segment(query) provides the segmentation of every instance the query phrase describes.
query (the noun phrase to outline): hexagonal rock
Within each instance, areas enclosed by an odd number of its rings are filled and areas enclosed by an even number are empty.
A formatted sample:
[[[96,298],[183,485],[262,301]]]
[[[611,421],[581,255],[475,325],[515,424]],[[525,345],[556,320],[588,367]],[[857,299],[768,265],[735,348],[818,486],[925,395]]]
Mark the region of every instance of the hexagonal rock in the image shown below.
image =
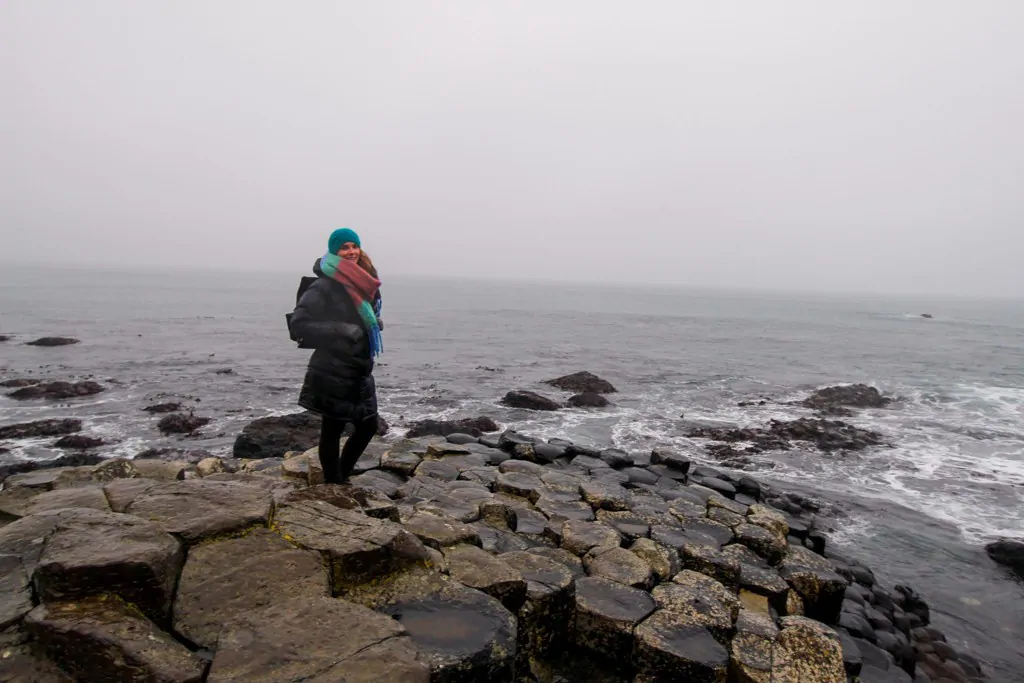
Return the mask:
[[[787,581],[803,600],[807,616],[833,625],[838,620],[848,582],[834,570],[834,565],[828,560],[803,547],[791,546],[787,555],[778,566],[780,576]]]
[[[127,506],[127,513],[155,522],[167,531],[177,535],[190,544],[210,537],[238,532],[253,526],[266,525],[270,517],[273,500],[269,491],[248,485],[202,479],[170,483],[147,489]]]
[[[567,640],[572,609],[572,591],[574,575],[566,566],[548,558],[531,552],[511,552],[499,556],[501,560],[521,574],[527,585],[526,602],[519,611],[519,644],[529,655],[542,659],[551,653],[564,648]]]
[[[781,538],[785,539],[789,533],[789,525],[785,518],[781,513],[774,509],[764,505],[757,504],[750,507],[747,516],[747,522],[753,525],[760,526],[767,529]]]
[[[783,611],[787,595],[790,591],[789,584],[781,578],[777,570],[769,566],[767,562],[743,545],[732,544],[722,549],[725,555],[740,563],[740,577],[739,584],[740,588],[766,597],[777,610]]]
[[[342,509],[361,511],[368,516],[380,519],[386,519],[397,522],[399,517],[396,505],[386,496],[376,489],[351,485],[321,484],[282,493],[277,497],[278,505],[287,505],[291,503],[302,501],[320,500]]]
[[[120,513],[124,513],[131,502],[140,495],[161,483],[155,479],[141,478],[115,480],[105,485],[103,490],[112,511]]]
[[[772,680],[793,681],[812,681],[816,683],[843,683],[847,680],[844,667],[841,643],[836,633],[824,625],[813,620],[802,617],[791,616],[781,619],[782,629],[777,638],[774,651],[773,674]]]
[[[48,656],[78,680],[99,681],[128,680],[150,680],[171,683],[200,683],[205,669],[205,663],[134,609],[115,597],[103,596],[72,602],[62,602],[40,605],[26,617],[26,627],[35,637]]]
[[[565,567],[575,579],[585,577],[586,573],[581,559],[562,548],[554,548],[541,546],[528,549],[526,552],[540,556],[550,560]]]
[[[645,590],[650,589],[654,582],[654,574],[649,564],[637,555],[621,547],[596,547],[586,554],[583,559],[583,564],[588,575],[606,579],[628,586]]]
[[[166,623],[176,580],[184,559],[181,543],[154,524],[132,516],[85,509],[67,509],[58,513],[32,575],[33,582],[40,600],[46,602],[73,599],[104,593],[112,593],[137,606],[150,618],[159,623]],[[20,521],[24,522],[34,519],[30,517]]]
[[[538,477],[520,472],[499,473],[494,485],[494,491],[527,499],[532,503],[536,503],[540,498],[544,485]]]
[[[730,647],[731,658],[730,667],[736,683],[772,683],[773,653],[776,638],[779,631],[771,617],[765,614],[754,613],[747,610],[742,610],[736,623],[736,632]]]
[[[716,579],[727,587],[732,588],[737,587],[740,577],[740,564],[714,547],[697,543],[685,543],[679,548],[680,562],[681,569],[689,569],[701,573]]]
[[[788,545],[783,537],[778,536],[763,527],[749,524],[740,524],[734,529],[736,542],[747,547],[766,560],[771,565],[776,565],[781,561],[788,549]]]
[[[641,517],[631,512],[625,511],[616,511],[598,510],[596,516],[598,520],[617,530],[626,540],[631,541],[640,538],[648,537],[650,532],[650,525]]]
[[[566,502],[543,497],[536,503],[536,509],[543,513],[550,519],[593,521],[595,518],[594,510],[586,503],[582,502]]]
[[[326,557],[330,568],[332,588],[335,594],[342,593],[358,585],[418,566],[425,566],[429,559],[426,549],[417,537],[400,526],[389,521],[372,518],[357,512],[338,508],[323,501],[301,501],[283,506],[275,517],[274,529],[288,541],[305,548],[318,551]]]
[[[408,441],[403,441],[396,444],[382,456],[380,466],[381,470],[391,471],[406,476],[412,476],[422,461],[423,450],[421,445]]]
[[[737,594],[724,586],[721,582],[703,574],[689,570],[684,570],[672,577],[672,583],[687,587],[700,593],[713,597],[719,601],[729,614],[731,621],[735,621],[738,617],[741,604]]]
[[[450,518],[463,523],[471,523],[477,521],[481,518],[481,506],[480,501],[470,501],[460,500],[448,495],[440,495],[433,499],[416,503],[414,509],[421,511]]]
[[[0,554],[0,631],[17,622],[33,608],[31,585],[28,576],[24,570],[20,556],[11,554]]]
[[[619,547],[621,543],[621,536],[616,530],[598,522],[587,522],[575,520],[568,520],[563,523],[561,529],[561,547],[577,556],[581,557],[596,547]]]
[[[639,538],[629,546],[629,551],[635,554],[646,562],[651,568],[657,582],[662,582],[668,580],[679,572],[679,558],[677,552],[646,538]]]
[[[708,519],[697,519],[695,520],[685,520],[680,522],[685,532],[692,536],[700,535],[711,539],[720,547],[732,542],[734,539],[734,532],[727,525]]]
[[[86,508],[110,512],[110,507],[102,488],[98,486],[86,486],[75,488],[61,489],[41,492],[37,490],[25,488],[16,488],[0,492],[0,517],[12,520],[37,513],[68,508]]]
[[[576,581],[575,598],[575,612],[572,627],[572,637],[574,644],[602,658],[610,659],[612,664],[627,669],[632,663],[635,640],[634,629],[655,610],[655,603],[651,595],[643,591],[600,578],[590,577]]]
[[[430,681],[445,683],[467,683],[511,680],[517,654],[517,619],[495,599],[481,592],[450,581],[441,591],[403,597],[379,610],[401,623],[418,647],[430,667]]]
[[[427,512],[417,512],[404,523],[406,530],[414,534],[426,545],[438,550],[442,550],[446,547],[463,543],[467,543],[479,546],[481,541],[479,535],[472,527],[451,518],[437,515]]]
[[[525,603],[527,592],[527,584],[521,573],[502,560],[475,546],[463,544],[446,549],[444,554],[451,577],[464,585],[481,591],[497,599],[510,611],[516,612]]]
[[[621,485],[590,480],[582,482],[579,486],[579,491],[585,501],[595,510],[602,509],[612,511],[629,511],[628,493]]]
[[[636,645],[634,659],[637,671],[636,683],[725,683],[730,658],[724,646],[715,639],[707,629],[679,622],[675,614],[660,609],[636,628]]]
[[[294,547],[269,530],[258,529],[243,537],[200,545],[190,551],[179,582],[174,610],[174,628],[195,644],[215,650],[221,626],[242,612],[281,602],[319,595],[330,596],[328,577],[319,554]]]
[[[427,683],[431,678],[426,660],[400,624],[367,608],[341,600],[322,597],[308,597],[241,614],[222,629],[207,683],[327,683],[333,681],[364,683],[383,681],[399,683]]]
[[[654,449],[651,454],[651,460],[652,464],[665,466],[685,474],[689,472],[691,465],[691,460],[677,453],[664,449]]]
[[[697,503],[687,497],[680,497],[671,501],[669,505],[669,513],[680,521],[686,521],[692,519],[699,519],[705,517],[707,512],[707,506]]]
[[[656,587],[651,594],[659,609],[671,613],[679,624],[705,628],[720,642],[727,645],[733,632],[733,623],[730,609],[721,603],[715,595],[684,585],[667,582]]]
[[[732,528],[745,523],[746,518],[723,508],[717,507],[709,507],[707,516],[711,520]]]

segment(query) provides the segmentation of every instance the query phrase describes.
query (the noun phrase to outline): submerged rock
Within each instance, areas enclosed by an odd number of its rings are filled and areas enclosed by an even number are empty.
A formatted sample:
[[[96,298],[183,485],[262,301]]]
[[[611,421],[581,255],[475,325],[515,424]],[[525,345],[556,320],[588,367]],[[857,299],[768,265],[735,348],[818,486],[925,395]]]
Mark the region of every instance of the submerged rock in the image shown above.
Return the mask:
[[[176,412],[182,408],[182,404],[178,402],[167,402],[163,403],[155,404],[144,407],[142,410],[153,414],[163,414]]]
[[[63,400],[94,395],[104,391],[104,387],[93,381],[87,381],[74,383],[59,381],[45,384],[40,384],[24,387],[8,394],[10,398],[18,400],[44,399],[51,400]]]
[[[212,419],[193,415],[171,414],[161,419],[158,424],[158,429],[165,434],[190,434],[209,423]]]
[[[70,435],[62,438],[53,444],[55,448],[77,449],[82,450],[96,448],[106,444],[102,439],[81,435]]]
[[[405,438],[414,438],[428,436],[437,436],[446,437],[452,434],[466,434],[477,438],[485,433],[499,432],[500,428],[490,417],[478,417],[449,421],[444,421],[428,419],[412,423]]]
[[[862,384],[847,385],[827,387],[816,391],[802,402],[803,406],[826,412],[830,412],[836,408],[884,408],[891,403],[892,399],[883,395],[877,388]]]
[[[576,394],[568,399],[568,406],[580,408],[602,408],[611,405],[610,401],[600,394],[591,392]]]
[[[563,407],[559,403],[551,399],[530,391],[511,391],[505,395],[501,402],[505,405],[514,408],[541,411],[556,411]]]
[[[1011,569],[1022,579],[1024,579],[1024,541],[1009,539],[1001,539],[985,545],[985,549],[990,558],[995,562]]]
[[[344,681],[352,683],[372,683],[378,681],[401,683],[426,683],[430,680],[430,670],[424,658],[403,627],[395,620],[359,605],[328,597],[306,597],[243,613],[226,625],[221,633],[207,683],[294,683],[318,681]]]
[[[46,419],[37,421],[0,427],[0,439],[15,439],[56,436],[60,436],[81,431],[83,422],[79,419]]]
[[[615,387],[605,380],[587,371],[583,371],[549,380],[543,383],[560,389],[564,391],[582,394],[587,393],[602,394],[617,393]]]
[[[26,343],[26,345],[42,347],[53,347],[66,346],[80,343],[80,340],[68,337],[43,337]]]

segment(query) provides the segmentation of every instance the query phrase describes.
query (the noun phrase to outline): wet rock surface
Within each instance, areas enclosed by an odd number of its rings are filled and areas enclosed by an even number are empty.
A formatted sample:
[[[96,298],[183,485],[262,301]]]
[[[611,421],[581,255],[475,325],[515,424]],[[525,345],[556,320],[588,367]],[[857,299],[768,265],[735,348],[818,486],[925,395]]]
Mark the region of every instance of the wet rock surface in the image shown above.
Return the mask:
[[[437,436],[446,437],[452,434],[465,434],[475,437],[479,437],[485,434],[499,431],[500,427],[489,417],[477,417],[451,421],[435,420],[425,420],[413,423],[406,434],[406,438],[413,438],[429,436]]]
[[[0,427],[0,439],[17,439],[39,437],[60,436],[79,432],[82,428],[82,421],[78,419],[47,419],[26,423],[21,423]]]
[[[176,631],[196,645],[215,650],[222,626],[244,612],[280,603],[288,603],[310,596],[330,596],[328,576],[320,557],[312,552],[296,548],[268,529],[258,529],[242,537],[204,544],[191,550],[181,575],[174,606],[174,626]]]
[[[27,345],[41,347],[56,347],[73,345],[80,343],[80,340],[69,337],[43,337],[25,343]]]
[[[279,457],[290,451],[304,452],[318,445],[320,432],[321,420],[318,415],[308,412],[296,414],[258,419],[248,424],[236,438],[233,448],[233,457],[251,459]]]
[[[609,382],[588,371],[582,371],[543,382],[543,383],[565,391],[580,394],[588,393],[601,394],[608,394],[617,392],[614,386]]]
[[[93,381],[73,382],[56,381],[44,384],[37,384],[20,388],[6,395],[11,398],[17,400],[31,400],[35,399],[56,400],[63,400],[91,396],[103,392],[105,388]]]
[[[171,683],[200,683],[206,668],[205,662],[163,631],[130,605],[116,598],[106,596],[71,602],[60,602],[41,605],[26,617],[26,628],[53,661],[77,680],[86,681],[117,680],[156,680]]]
[[[342,681],[357,683],[392,681],[399,683],[428,683],[430,672],[424,656],[397,621],[364,607],[341,600],[323,597],[309,597],[243,613],[227,624],[221,632],[217,650],[207,679],[208,683],[286,683]]]
[[[180,414],[172,414],[166,416],[159,421],[157,427],[162,434],[189,434],[195,432],[202,427],[209,423],[211,419],[190,414],[186,415]]]
[[[1024,541],[1007,539],[1001,539],[987,544],[985,549],[990,558],[995,562],[1011,569],[1020,579],[1024,580]]]
[[[678,458],[582,448],[508,432],[485,439],[459,435],[374,443],[360,461],[357,485],[322,485],[315,476],[316,450],[281,458],[208,463],[121,459],[12,475],[0,495],[0,626],[21,634],[0,661],[0,674],[15,670],[22,680],[62,681],[57,665],[105,680],[193,680],[192,662],[213,681],[324,681],[338,680],[533,681],[838,681],[859,674],[863,680],[982,680],[984,667],[943,641],[922,598],[907,587],[884,588],[867,566],[831,552],[813,517],[816,502]]]
[[[539,411],[557,411],[562,407],[560,403],[549,398],[533,392],[527,391],[512,391],[507,393],[501,402],[508,407]]]

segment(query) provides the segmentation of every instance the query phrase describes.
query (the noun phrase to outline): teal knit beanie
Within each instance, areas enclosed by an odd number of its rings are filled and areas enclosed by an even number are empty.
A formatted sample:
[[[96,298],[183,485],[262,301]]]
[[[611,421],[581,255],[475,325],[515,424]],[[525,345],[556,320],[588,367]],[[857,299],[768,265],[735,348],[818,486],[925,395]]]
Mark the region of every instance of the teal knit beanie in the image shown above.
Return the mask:
[[[332,233],[329,239],[328,246],[328,252],[335,255],[345,243],[351,242],[361,248],[360,238],[356,232],[348,228],[339,228]]]

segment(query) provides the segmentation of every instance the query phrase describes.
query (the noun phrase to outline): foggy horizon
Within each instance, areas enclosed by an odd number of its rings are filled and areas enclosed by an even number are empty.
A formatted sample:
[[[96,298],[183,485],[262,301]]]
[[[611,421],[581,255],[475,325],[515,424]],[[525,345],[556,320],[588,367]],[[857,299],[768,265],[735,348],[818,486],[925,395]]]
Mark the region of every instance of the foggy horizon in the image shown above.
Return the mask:
[[[384,278],[429,275],[542,282],[625,284],[691,288],[1007,298],[1024,296],[1024,86],[1024,3],[863,3],[844,8],[801,2],[762,5],[563,2],[542,6],[470,3],[188,2],[161,4],[106,0],[90,3],[10,3],[0,6],[0,80],[7,106],[0,118],[0,263],[163,269],[167,267],[307,274],[334,227],[357,230]]]

